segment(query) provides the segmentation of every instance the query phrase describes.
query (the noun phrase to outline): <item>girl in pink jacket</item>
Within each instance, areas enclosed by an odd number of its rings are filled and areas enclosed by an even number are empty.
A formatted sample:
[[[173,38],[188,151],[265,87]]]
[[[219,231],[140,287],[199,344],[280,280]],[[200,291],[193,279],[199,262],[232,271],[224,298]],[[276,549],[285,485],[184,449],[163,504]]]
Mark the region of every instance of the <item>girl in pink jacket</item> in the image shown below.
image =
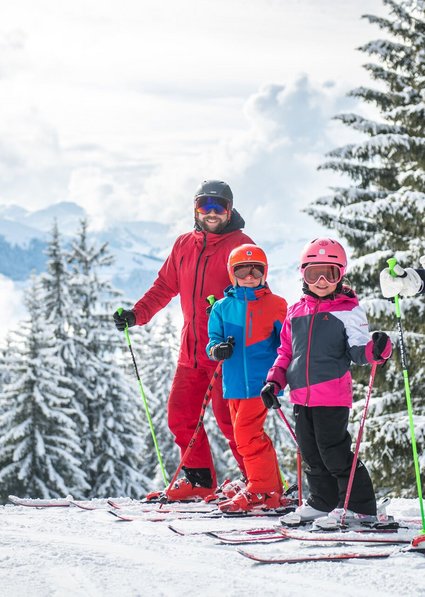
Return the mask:
[[[367,318],[353,290],[341,283],[348,264],[345,251],[338,241],[326,238],[319,238],[307,244],[302,253],[301,262],[304,297],[289,308],[281,332],[281,343],[275,363],[269,371],[266,384],[261,394],[266,407],[271,408],[276,402],[279,391],[289,385],[296,423],[295,431],[302,455],[310,494],[306,503],[295,511],[301,522],[329,515],[336,519],[341,518],[353,456],[351,449],[351,437],[348,431],[349,410],[352,405],[352,383],[350,368],[352,362],[361,365],[375,362],[382,363],[391,356],[391,342],[384,332],[375,332],[370,339]],[[350,498],[349,509],[344,519],[361,518],[368,522],[376,520],[376,501],[371,479],[363,463],[359,459]]]

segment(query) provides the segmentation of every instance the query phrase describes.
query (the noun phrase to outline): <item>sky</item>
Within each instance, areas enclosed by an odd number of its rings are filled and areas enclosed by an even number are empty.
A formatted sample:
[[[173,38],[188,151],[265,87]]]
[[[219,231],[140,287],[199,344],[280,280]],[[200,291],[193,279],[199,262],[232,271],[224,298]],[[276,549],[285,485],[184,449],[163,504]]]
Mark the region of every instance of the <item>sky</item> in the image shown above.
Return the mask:
[[[378,34],[376,28],[360,17],[363,13],[386,14],[381,0],[181,0],[124,0],[118,4],[109,0],[37,0],[18,0],[3,7],[0,28],[0,94],[2,98],[2,117],[0,123],[0,204],[16,203],[33,210],[65,199],[77,202],[89,210],[93,226],[102,227],[112,219],[150,218],[175,225],[177,233],[191,224],[191,210],[185,210],[199,182],[209,177],[227,180],[234,191],[236,206],[251,215],[250,228],[261,235],[261,221],[284,209],[297,210],[324,192],[331,182],[330,173],[316,173],[325,151],[345,142],[353,134],[330,120],[339,110],[351,110],[355,104],[344,96],[349,89],[369,81],[362,65],[366,57],[355,49]],[[271,233],[277,238],[283,232],[277,225]]]
[[[73,201],[87,209],[92,229],[102,229],[110,223],[137,219],[158,221],[170,225],[170,244],[176,235],[193,228],[192,197],[201,180],[215,178],[227,181],[233,190],[235,205],[246,221],[246,231],[258,243],[304,238],[308,239],[324,233],[324,228],[300,210],[342,181],[333,173],[317,170],[329,150],[357,139],[354,132],[331,119],[341,111],[364,113],[365,108],[345,96],[351,88],[372,83],[362,66],[368,58],[355,48],[381,35],[379,29],[360,17],[366,13],[387,15],[382,0],[153,0],[72,0],[16,0],[3,5],[0,26],[0,206],[14,203],[33,211],[61,201]],[[18,290],[6,280],[0,279],[1,311],[9,322],[4,303],[14,301]]]

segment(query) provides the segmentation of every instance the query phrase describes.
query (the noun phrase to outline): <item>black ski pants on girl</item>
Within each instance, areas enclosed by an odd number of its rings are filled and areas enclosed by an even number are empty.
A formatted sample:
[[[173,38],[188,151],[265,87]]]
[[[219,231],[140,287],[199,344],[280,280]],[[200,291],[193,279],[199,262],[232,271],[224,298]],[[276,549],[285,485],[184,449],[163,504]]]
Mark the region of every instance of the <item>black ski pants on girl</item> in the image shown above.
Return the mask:
[[[304,463],[304,468],[309,488],[309,495],[307,502],[313,507],[328,513],[336,507],[343,508],[351,467],[354,455],[351,449],[351,437],[348,431],[349,407],[306,407],[299,405],[294,405],[294,412],[296,424],[295,430]],[[362,462],[358,460],[351,493],[348,509],[360,513],[371,515],[376,515],[376,501],[373,486],[368,471]]]

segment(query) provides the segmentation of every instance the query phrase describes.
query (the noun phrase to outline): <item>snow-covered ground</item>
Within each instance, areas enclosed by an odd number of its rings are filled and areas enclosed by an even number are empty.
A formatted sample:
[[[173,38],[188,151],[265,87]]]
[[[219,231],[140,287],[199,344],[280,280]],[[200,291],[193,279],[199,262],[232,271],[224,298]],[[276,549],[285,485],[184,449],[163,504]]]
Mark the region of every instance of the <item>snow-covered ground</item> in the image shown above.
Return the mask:
[[[235,546],[221,545],[211,536],[196,534],[181,536],[169,530],[170,516],[163,515],[164,520],[157,522],[142,521],[122,522],[107,513],[104,502],[98,501],[99,510],[85,511],[72,507],[64,508],[36,509],[10,505],[0,507],[0,594],[4,597],[70,597],[185,596],[251,596],[268,595],[330,597],[393,597],[419,597],[425,595],[425,555],[396,553],[387,560],[354,560],[343,562],[273,565],[256,564],[242,557]],[[256,553],[289,554],[313,553],[328,551],[387,550],[400,548],[385,546],[319,546],[291,540],[267,545],[247,546]],[[278,522],[275,518],[235,519],[175,520],[174,524],[182,530],[218,530],[272,526]],[[400,499],[392,502],[388,513],[406,517],[419,517],[418,501]]]

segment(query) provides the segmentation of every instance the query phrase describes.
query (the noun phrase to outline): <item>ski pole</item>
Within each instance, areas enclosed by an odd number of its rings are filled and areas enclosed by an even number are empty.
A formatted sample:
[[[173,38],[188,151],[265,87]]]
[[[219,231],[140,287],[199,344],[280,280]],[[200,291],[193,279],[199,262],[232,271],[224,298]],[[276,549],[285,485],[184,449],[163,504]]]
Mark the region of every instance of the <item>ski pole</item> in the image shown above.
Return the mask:
[[[129,332],[128,324],[127,323],[124,332],[125,336],[131,355],[140,391],[149,425],[151,434],[154,444],[158,460],[161,470],[165,485],[167,487],[168,482],[159,447],[157,441],[148,405],[141,380],[139,374],[130,339]],[[117,310],[120,316],[123,310],[120,306]]]
[[[410,390],[407,361],[401,318],[401,312],[400,307],[399,296],[397,293],[394,298],[396,316],[400,350],[401,361],[403,372],[404,385],[409,419],[409,423],[411,440],[416,480],[421,515],[422,525],[422,531],[425,532],[425,516],[422,491],[419,462],[418,458],[413,417],[413,413]],[[389,266],[390,272],[393,277],[398,276],[393,269],[397,263],[396,258],[390,258],[387,262]]]
[[[203,422],[206,410],[212,396],[212,391],[216,381],[221,372],[223,361],[220,361],[217,366],[214,372],[205,395],[201,407],[201,412],[194,432],[184,453],[173,477],[165,492],[164,498],[168,500],[168,494],[179,474],[187,459],[187,458],[195,443],[200,430],[203,425]]]
[[[302,461],[301,454],[296,437],[295,433],[285,415],[280,407],[275,409],[282,420],[285,424],[291,436],[295,443],[297,450],[297,473],[298,495],[298,502],[301,507],[302,503]]]
[[[367,396],[363,410],[358,434],[356,442],[355,450],[350,472],[346,493],[341,520],[342,525],[344,522],[351,494],[354,478],[358,460],[358,456],[363,433],[368,409],[375,377],[377,367],[377,363],[375,361],[372,365],[369,381]]]

